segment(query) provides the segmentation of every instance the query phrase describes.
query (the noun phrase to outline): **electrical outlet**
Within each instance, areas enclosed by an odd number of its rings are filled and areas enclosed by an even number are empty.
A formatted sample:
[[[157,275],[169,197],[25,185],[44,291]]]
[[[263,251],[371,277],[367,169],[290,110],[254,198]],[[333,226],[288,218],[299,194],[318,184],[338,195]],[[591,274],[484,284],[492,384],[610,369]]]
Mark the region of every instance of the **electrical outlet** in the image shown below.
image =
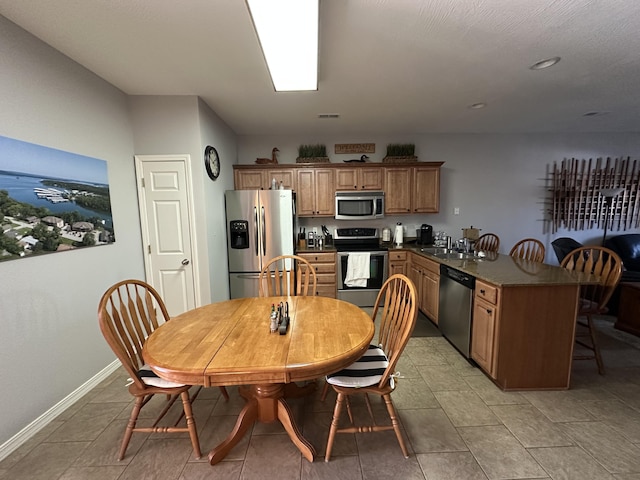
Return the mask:
[[[454,207],[453,212],[454,215],[459,215],[460,213],[460,208],[458,207]]]
[[[313,227],[314,238],[316,236],[317,236],[318,231],[317,227]]]

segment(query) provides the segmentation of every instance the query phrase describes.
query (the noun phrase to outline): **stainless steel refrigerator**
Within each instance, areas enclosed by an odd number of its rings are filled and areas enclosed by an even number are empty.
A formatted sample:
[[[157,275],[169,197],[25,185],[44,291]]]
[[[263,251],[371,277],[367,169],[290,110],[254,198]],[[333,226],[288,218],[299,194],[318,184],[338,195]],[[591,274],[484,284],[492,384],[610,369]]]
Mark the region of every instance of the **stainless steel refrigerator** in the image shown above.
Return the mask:
[[[229,274],[230,298],[237,298],[258,296],[258,275],[267,261],[278,255],[294,255],[294,233],[296,225],[295,198],[291,190],[230,190],[225,192],[225,196]]]

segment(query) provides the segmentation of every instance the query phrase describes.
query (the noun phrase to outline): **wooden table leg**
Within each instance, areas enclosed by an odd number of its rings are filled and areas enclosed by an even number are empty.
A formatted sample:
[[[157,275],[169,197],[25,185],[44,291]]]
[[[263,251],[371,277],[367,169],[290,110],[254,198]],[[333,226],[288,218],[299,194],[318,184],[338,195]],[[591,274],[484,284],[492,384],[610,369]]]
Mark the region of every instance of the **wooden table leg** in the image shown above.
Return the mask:
[[[212,466],[221,461],[240,440],[252,424],[257,420],[264,423],[270,423],[274,421],[280,421],[291,439],[306,459],[312,462],[316,453],[313,446],[303,437],[284,398],[286,393],[291,392],[293,397],[312,391],[315,385],[311,388],[306,387],[290,387],[291,384],[268,384],[266,385],[254,385],[242,389],[241,395],[247,399],[247,403],[240,413],[234,428],[225,440],[211,451],[209,455],[209,461]]]
[[[208,456],[210,465],[214,465],[224,459],[224,458],[228,453],[242,438],[246,432],[253,424],[258,417],[258,405],[255,399],[249,399],[239,415],[233,430],[224,441],[215,447]]]

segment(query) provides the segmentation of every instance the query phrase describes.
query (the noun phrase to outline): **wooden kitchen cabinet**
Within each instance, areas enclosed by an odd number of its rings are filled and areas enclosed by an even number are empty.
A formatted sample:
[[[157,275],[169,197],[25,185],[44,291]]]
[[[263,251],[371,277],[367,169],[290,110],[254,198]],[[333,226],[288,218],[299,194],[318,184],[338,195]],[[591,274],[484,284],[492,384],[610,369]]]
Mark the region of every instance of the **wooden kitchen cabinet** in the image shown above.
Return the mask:
[[[569,388],[576,315],[579,285],[519,285],[497,286],[476,279],[472,325],[471,357],[486,374],[500,387],[505,390],[550,389]]]
[[[476,281],[476,286],[473,311],[473,330],[470,353],[472,359],[488,374],[492,377],[495,377],[495,346],[496,340],[495,336],[496,330],[498,311],[498,288],[480,281]]]
[[[270,189],[272,186],[272,180],[275,179],[278,189],[281,181],[285,189],[296,190],[296,177],[294,169],[258,169],[244,170],[234,169],[234,186],[236,190],[251,189]]]
[[[297,255],[307,260],[315,269],[317,282],[316,295],[326,297],[333,298],[337,298],[337,279],[336,275],[337,257],[336,252],[327,252],[319,253],[314,252],[312,253],[297,253]]]
[[[335,204],[335,191],[334,170],[329,168],[306,168],[304,169],[298,169],[296,173],[297,189],[296,205],[298,216],[304,217],[327,216],[334,216]]]
[[[408,255],[406,251],[398,251],[390,250],[388,254],[389,266],[389,276],[396,274],[400,274],[407,275],[407,257]]]
[[[384,169],[385,213],[392,214],[438,213],[439,209],[440,185],[440,165],[436,166],[420,166],[410,167],[406,166],[386,167]]]
[[[382,169],[378,167],[362,167],[344,168],[345,167],[336,169],[336,183],[335,187],[336,191],[349,190],[365,190],[382,191],[384,187]]]
[[[418,306],[420,310],[436,324],[438,323],[440,269],[439,263],[435,262],[415,253],[411,253],[410,258],[409,277],[414,283],[418,292]]]

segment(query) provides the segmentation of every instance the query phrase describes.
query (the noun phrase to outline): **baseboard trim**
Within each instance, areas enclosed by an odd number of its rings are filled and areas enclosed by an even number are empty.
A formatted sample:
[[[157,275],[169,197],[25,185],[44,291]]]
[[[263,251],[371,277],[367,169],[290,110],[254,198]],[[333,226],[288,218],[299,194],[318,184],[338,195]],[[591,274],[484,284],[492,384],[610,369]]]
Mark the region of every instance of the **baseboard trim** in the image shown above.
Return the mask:
[[[0,462],[8,456],[36,434],[53,420],[115,371],[121,364],[119,360],[115,360],[101,371],[63,399],[41,415],[0,446]]]

